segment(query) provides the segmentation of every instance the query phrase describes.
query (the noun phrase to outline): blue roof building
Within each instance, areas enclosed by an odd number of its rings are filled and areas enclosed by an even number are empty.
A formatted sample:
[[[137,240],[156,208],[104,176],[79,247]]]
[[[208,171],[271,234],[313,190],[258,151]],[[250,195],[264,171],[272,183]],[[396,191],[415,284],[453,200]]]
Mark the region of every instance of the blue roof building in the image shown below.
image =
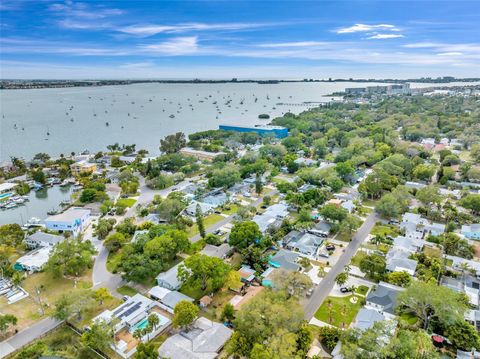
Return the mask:
[[[278,138],[284,138],[288,136],[288,130],[286,127],[280,126],[265,125],[249,126],[220,125],[219,128],[220,130],[240,132],[254,132],[260,135],[264,135],[271,134]]]

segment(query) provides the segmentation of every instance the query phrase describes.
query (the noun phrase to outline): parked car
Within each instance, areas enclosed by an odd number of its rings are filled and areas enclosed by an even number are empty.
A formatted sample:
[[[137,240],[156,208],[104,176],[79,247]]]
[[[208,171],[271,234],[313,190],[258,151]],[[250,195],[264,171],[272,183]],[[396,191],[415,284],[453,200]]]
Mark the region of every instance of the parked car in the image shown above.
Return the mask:
[[[327,244],[325,248],[329,251],[332,251],[336,249],[334,248],[336,248],[334,244]]]
[[[347,293],[351,291],[350,289],[345,287],[341,287],[340,289],[341,293]]]

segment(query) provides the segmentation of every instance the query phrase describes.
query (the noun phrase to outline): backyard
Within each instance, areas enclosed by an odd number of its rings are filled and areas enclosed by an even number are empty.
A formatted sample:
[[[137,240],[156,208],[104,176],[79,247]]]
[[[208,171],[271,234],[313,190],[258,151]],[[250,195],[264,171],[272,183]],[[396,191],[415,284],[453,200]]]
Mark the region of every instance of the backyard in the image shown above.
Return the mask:
[[[205,229],[207,229],[211,226],[223,219],[226,218],[218,214],[211,214],[204,218],[203,222],[204,224]],[[187,233],[189,237],[189,238],[194,236],[198,234],[199,233],[198,228],[198,227],[195,222],[192,226],[187,229]]]
[[[362,306],[363,304],[363,299],[357,296],[335,297],[329,296],[323,303],[322,305],[315,314],[316,319],[340,328],[347,328],[353,320]],[[356,302],[352,303],[351,298],[356,298]]]

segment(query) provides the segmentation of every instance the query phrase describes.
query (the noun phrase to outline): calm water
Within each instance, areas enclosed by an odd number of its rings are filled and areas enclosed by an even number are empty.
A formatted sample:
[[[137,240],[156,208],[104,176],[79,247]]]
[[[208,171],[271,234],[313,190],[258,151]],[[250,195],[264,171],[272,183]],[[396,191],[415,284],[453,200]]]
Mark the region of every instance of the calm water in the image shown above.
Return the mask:
[[[0,209],[0,225],[4,224],[13,223],[23,224],[32,217],[36,217],[44,220],[47,216],[47,212],[53,209],[58,209],[60,204],[64,200],[70,200],[71,188],[69,187],[54,186],[49,188],[37,191],[31,191],[29,194],[30,201],[13,209]]]
[[[361,87],[362,83],[286,83],[271,85],[247,84],[139,84],[124,86],[108,86],[102,87],[20,90],[0,90],[1,111],[0,124],[0,161],[16,156],[28,159],[38,152],[46,152],[54,156],[87,150],[93,151],[105,149],[106,145],[118,142],[122,144],[136,143],[138,148],[146,148],[154,154],[158,153],[159,139],[167,135],[179,131],[190,133],[202,130],[215,129],[222,123],[251,125],[269,122],[257,119],[259,114],[268,113],[272,118],[288,111],[296,113],[304,111],[307,107],[276,104],[281,103],[300,103],[305,101],[326,102],[331,99],[323,96],[353,86]]]

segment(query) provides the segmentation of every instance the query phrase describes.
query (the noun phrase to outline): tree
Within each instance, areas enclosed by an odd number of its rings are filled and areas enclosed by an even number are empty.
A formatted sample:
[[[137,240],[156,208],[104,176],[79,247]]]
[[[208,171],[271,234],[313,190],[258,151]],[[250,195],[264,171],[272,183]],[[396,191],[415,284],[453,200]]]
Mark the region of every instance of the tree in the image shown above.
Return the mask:
[[[419,189],[416,194],[416,198],[421,202],[424,204],[427,209],[427,213],[428,213],[432,205],[438,206],[440,203],[442,199],[437,186],[430,185]]]
[[[125,237],[122,233],[118,232],[111,234],[105,239],[104,244],[105,246],[109,251],[116,252],[124,245],[127,241]]]
[[[90,241],[79,241],[75,239],[67,239],[64,241],[59,243],[55,246],[46,266],[46,270],[52,272],[56,277],[63,276],[81,276],[86,270],[92,266],[93,262],[93,254],[96,252],[94,247]]]
[[[341,330],[335,327],[325,326],[324,327],[320,327],[318,331],[321,343],[325,346],[328,351],[331,352],[335,347],[340,338],[341,334]]]
[[[164,139],[160,140],[160,150],[164,153],[169,154],[173,154],[179,152],[181,148],[185,147],[186,145],[186,139],[185,134],[181,132],[174,133],[176,134],[166,136]]]
[[[342,286],[347,283],[348,279],[349,276],[347,272],[341,272],[336,276],[335,281],[338,286]]]
[[[0,314],[0,336],[4,336],[7,330],[10,326],[18,324],[17,323],[17,317],[11,314],[3,314],[5,315]]]
[[[114,331],[112,326],[108,323],[104,321],[96,321],[91,325],[90,330],[86,331],[82,334],[82,342],[86,345],[92,348],[97,350],[104,351],[108,349],[110,345],[114,343]]]
[[[136,348],[136,353],[135,351],[134,358],[137,359],[156,359],[158,358],[158,354],[153,343],[146,343],[140,342]]]
[[[234,307],[231,303],[227,303],[224,307],[222,311],[221,318],[221,320],[226,320],[230,322],[235,318],[235,311]]]
[[[389,342],[384,351],[386,358],[393,359],[438,359],[440,357],[432,343],[430,336],[424,330],[414,331],[400,329],[395,337]]]
[[[83,290],[81,291],[71,292],[63,295],[55,301],[54,306],[54,312],[53,317],[59,320],[76,320],[77,322],[81,321],[83,317],[88,311],[96,306],[96,302],[95,293],[88,290]]]
[[[174,327],[179,328],[179,327],[183,329],[188,328],[193,322],[197,316],[199,309],[196,305],[187,300],[183,300],[176,304],[174,309],[173,324]]]
[[[209,284],[211,291],[215,291],[223,286],[230,270],[230,266],[218,258],[197,253],[185,259],[183,263],[178,270],[178,275],[183,281],[190,280],[194,283],[198,283],[202,291],[206,290]]]
[[[478,215],[480,214],[480,194],[468,194],[459,201],[459,204],[463,207],[471,210],[473,214]]]
[[[387,282],[391,283],[398,286],[405,287],[406,287],[411,283],[412,279],[410,275],[406,272],[404,271],[400,271],[402,272],[392,272],[387,275]]]
[[[395,218],[399,217],[402,213],[403,209],[401,205],[395,196],[390,193],[386,193],[388,194],[383,195],[376,205],[375,208],[376,212],[380,214],[384,218]]]
[[[256,241],[262,239],[262,234],[258,226],[258,224],[252,221],[247,221],[241,222],[235,224],[232,229],[230,234],[229,241],[230,245],[239,249],[243,249],[249,246]]]
[[[222,188],[227,188],[231,187],[234,183],[240,182],[241,178],[238,166],[230,164],[222,167],[223,168],[214,169],[211,174],[208,181],[209,186],[213,188],[224,187]]]
[[[353,233],[354,230],[358,228],[361,224],[362,222],[360,219],[353,215],[348,214],[344,220],[340,223],[339,230],[340,232],[345,233],[346,233],[350,238]]]
[[[196,207],[195,218],[196,216],[196,223],[198,227],[199,233],[202,238],[205,238],[206,234],[206,233],[203,220],[203,214],[201,208],[199,204],[197,204]]]
[[[406,290],[400,293],[397,299],[397,307],[399,312],[404,313],[411,313],[417,316],[423,325],[423,329],[427,329],[432,319],[436,319],[440,323],[446,326],[454,324],[458,320],[463,320],[463,316],[467,308],[466,301],[464,295],[456,292],[449,288],[442,286],[438,286],[434,283],[430,282],[414,281]]]
[[[338,174],[344,181],[346,180],[355,173],[355,167],[348,161],[344,162],[340,162],[336,164],[335,169]]]
[[[371,254],[373,255],[368,255],[363,258],[360,262],[360,270],[363,272],[368,274],[370,278],[380,278],[385,273],[386,267],[386,262],[384,257],[376,254]]]
[[[344,220],[347,216],[349,212],[345,209],[334,204],[326,204],[321,208],[319,212],[322,216],[323,217],[328,220],[340,222]]]
[[[100,304],[101,305],[107,300],[112,299],[112,296],[107,288],[98,288],[94,293],[95,298]]]
[[[185,203],[181,200],[177,198],[167,198],[161,202],[157,207],[157,212],[160,217],[168,222],[173,222],[184,208],[186,207]]]
[[[275,288],[285,291],[288,299],[292,297],[298,298],[306,296],[308,290],[312,288],[313,284],[310,278],[306,275],[302,273],[298,272],[291,272],[284,270],[280,270],[275,272],[273,279],[274,284]]]
[[[447,326],[445,332],[446,337],[449,339],[456,348],[466,351],[470,351],[473,347],[480,351],[480,337],[477,331],[474,326],[464,320],[460,320],[451,325]]]
[[[473,246],[469,244],[467,240],[461,238],[457,235],[453,233],[444,233],[437,239],[443,244],[445,253],[449,255],[457,256],[469,259],[473,258],[474,250]]]
[[[34,181],[39,183],[42,184],[42,185],[46,183],[46,177],[44,173],[41,169],[37,169],[39,170],[34,170],[31,172],[31,176]]]
[[[25,234],[21,228],[21,226],[17,224],[6,224],[0,226],[0,245],[6,245],[11,247],[15,247],[19,246],[22,242],[25,236]]]
[[[436,169],[435,165],[420,164],[414,168],[412,173],[413,177],[419,179],[419,180],[430,181],[435,173]]]
[[[261,194],[263,187],[261,176],[257,173],[256,175],[255,182],[255,191],[258,195]]]
[[[80,198],[79,198],[82,203],[87,203],[94,202],[96,198],[97,194],[97,192],[95,189],[91,188],[85,188],[81,193]]]

